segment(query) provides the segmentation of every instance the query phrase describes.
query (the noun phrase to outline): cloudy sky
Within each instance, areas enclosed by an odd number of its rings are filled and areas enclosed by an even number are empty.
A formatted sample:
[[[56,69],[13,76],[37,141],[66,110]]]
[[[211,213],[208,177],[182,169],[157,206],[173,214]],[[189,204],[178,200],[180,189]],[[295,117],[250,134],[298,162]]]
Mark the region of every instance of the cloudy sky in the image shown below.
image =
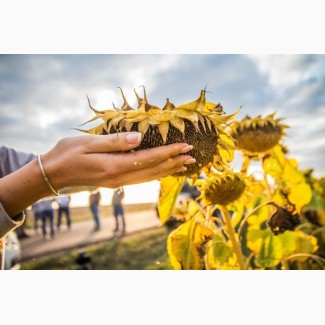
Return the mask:
[[[87,104],[86,93],[94,107],[100,109],[112,108],[112,102],[119,106],[122,102],[117,87],[122,87],[131,105],[135,105],[134,88],[141,90],[140,85],[145,85],[149,101],[154,105],[163,106],[167,97],[176,105],[182,104],[196,99],[203,88],[208,84],[208,101],[221,103],[227,114],[234,112],[238,107],[243,106],[239,117],[260,115],[264,116],[276,111],[276,116],[285,118],[284,122],[290,126],[285,141],[291,156],[297,158],[302,168],[313,168],[316,175],[325,175],[325,139],[324,135],[325,115],[325,55],[243,55],[201,55],[197,54],[175,55],[133,55],[129,54],[117,55],[48,55],[38,54],[28,55],[19,54],[15,55],[0,55],[0,144],[36,154],[48,151],[60,138],[81,135],[78,131],[72,130],[93,116]]]

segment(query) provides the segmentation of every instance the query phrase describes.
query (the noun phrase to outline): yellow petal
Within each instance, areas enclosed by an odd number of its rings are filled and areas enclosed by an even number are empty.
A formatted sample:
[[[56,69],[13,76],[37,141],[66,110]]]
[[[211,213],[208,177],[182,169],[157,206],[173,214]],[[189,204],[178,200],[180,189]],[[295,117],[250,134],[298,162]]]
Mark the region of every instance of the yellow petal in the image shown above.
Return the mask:
[[[205,107],[206,100],[205,99],[205,95],[206,91],[204,90],[202,90],[200,94],[200,97],[195,101],[184,104],[176,107],[176,110],[181,109],[183,109],[191,111],[197,110],[204,111]]]
[[[149,127],[149,124],[147,120],[142,120],[144,121],[139,122],[138,127],[138,133],[139,131],[142,135],[143,137],[147,131]]]
[[[170,123],[176,128],[183,133],[185,132],[185,123],[183,119],[175,116],[174,118],[170,120]]]
[[[122,115],[120,115],[110,120],[107,126],[108,131],[110,130],[112,126],[116,129],[118,129],[118,126],[119,122],[125,117]]]
[[[132,126],[134,123],[135,122],[132,122],[124,120],[125,123],[124,124],[125,127],[128,132],[131,130]]]
[[[200,121],[203,128],[206,133],[206,131],[205,120],[203,116],[200,114],[198,114],[199,121]]]
[[[175,105],[169,101],[168,97],[165,105],[163,108],[163,110],[171,111],[175,109]]]
[[[158,126],[159,131],[163,139],[163,142],[166,143],[168,131],[169,129],[169,122],[161,122]]]
[[[206,120],[208,127],[210,131],[212,130],[211,126],[211,122],[209,118],[204,119]]]
[[[159,124],[160,122],[164,122],[169,121],[175,117],[176,113],[175,111],[163,111],[159,110],[159,114],[156,114],[152,116],[149,117],[150,121],[156,123],[154,124]]]
[[[198,120],[198,116],[196,112],[184,110],[185,109],[177,109],[176,112],[176,116],[182,118],[189,120],[193,123],[196,122],[197,124]]]
[[[76,128],[74,129],[85,133],[91,134],[95,134],[99,135],[103,133],[104,127],[102,123],[101,125],[99,125],[95,127],[88,130],[84,130]]]

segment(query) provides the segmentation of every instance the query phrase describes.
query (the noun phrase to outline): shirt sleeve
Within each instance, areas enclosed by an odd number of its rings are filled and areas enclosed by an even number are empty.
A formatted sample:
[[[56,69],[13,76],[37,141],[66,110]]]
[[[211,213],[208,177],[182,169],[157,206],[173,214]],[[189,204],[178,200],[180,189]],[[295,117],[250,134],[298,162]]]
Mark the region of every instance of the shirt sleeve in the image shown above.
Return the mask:
[[[37,157],[32,153],[27,153],[14,150],[16,149],[8,148],[5,146],[0,146],[0,178],[1,178],[11,173],[25,165]],[[24,213],[22,213],[12,218],[7,214],[0,201],[0,240],[8,234],[12,230],[20,226],[23,222],[25,218]]]
[[[28,153],[17,151],[14,149],[3,146],[1,147],[0,148],[0,177],[3,177],[9,174],[25,165],[31,161],[36,158],[36,155],[32,153]]]
[[[9,216],[5,210],[0,201],[0,240],[4,237],[12,230],[13,230],[21,225],[24,221],[25,217],[24,213],[20,213],[20,214],[12,218],[10,217]]]

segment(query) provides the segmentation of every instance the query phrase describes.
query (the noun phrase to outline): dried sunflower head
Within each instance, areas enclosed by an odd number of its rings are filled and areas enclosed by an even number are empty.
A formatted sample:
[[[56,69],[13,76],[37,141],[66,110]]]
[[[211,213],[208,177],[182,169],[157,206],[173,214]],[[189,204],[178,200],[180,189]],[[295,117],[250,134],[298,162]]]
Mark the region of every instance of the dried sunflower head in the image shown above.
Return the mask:
[[[174,143],[185,142],[195,147],[188,153],[196,159],[196,163],[188,166],[186,171],[174,174],[174,176],[182,176],[199,175],[205,168],[210,169],[212,165],[219,170],[223,170],[227,164],[227,160],[222,153],[233,149],[231,137],[226,133],[227,123],[234,118],[238,111],[232,115],[228,116],[224,113],[223,108],[220,103],[216,104],[206,101],[206,90],[202,90],[198,99],[192,102],[178,106],[176,106],[167,99],[165,106],[161,108],[148,103],[144,87],[144,97],[142,98],[135,92],[138,104],[137,108],[133,109],[128,103],[122,91],[123,104],[121,108],[115,108],[111,110],[99,111],[91,107],[90,102],[89,105],[95,114],[94,118],[83,124],[99,119],[103,120],[103,123],[89,130],[79,130],[87,133],[96,134],[109,134],[130,131],[139,131],[142,135],[142,143],[134,150],[139,150],[151,148]]]
[[[247,116],[243,119],[241,121],[237,121],[232,124],[232,130],[230,133],[232,137],[236,140],[238,149],[243,151],[250,156],[254,156],[260,153],[264,153],[273,148],[281,139],[285,134],[283,130],[289,126],[284,125],[279,122],[283,119],[277,118],[276,120],[274,117],[275,113],[274,113],[264,118],[260,116],[253,118]]]
[[[280,234],[286,231],[287,230],[294,230],[300,223],[300,219],[297,213],[292,213],[286,209],[279,206],[273,203],[272,205],[276,207],[277,211],[271,216],[267,222],[267,224],[271,229],[272,232],[276,235]]]
[[[243,194],[247,186],[245,179],[240,173],[236,173],[231,171],[229,171],[222,173],[210,173],[207,178],[202,184],[199,188],[201,192],[201,195],[199,199],[203,199],[204,202],[210,204],[216,204],[225,206],[239,199]]]

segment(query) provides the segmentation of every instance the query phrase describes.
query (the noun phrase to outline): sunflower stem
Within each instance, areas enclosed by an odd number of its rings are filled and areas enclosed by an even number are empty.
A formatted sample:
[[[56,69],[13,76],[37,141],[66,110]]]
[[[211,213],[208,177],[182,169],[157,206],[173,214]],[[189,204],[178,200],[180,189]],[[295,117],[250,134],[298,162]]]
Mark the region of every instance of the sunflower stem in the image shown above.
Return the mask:
[[[249,217],[259,209],[265,206],[273,204],[271,203],[273,202],[269,202],[262,204],[258,206],[251,211],[247,214],[245,215],[240,224],[237,232],[238,236],[238,238],[240,238],[242,230],[243,230],[244,225]]]
[[[266,187],[267,192],[268,196],[268,198],[271,202],[272,197],[272,193],[270,185],[268,181],[267,176],[265,172],[263,172],[263,176]]]
[[[226,208],[225,206],[221,206],[220,209],[221,213],[226,224],[227,232],[229,236],[229,238],[233,246],[237,259],[239,266],[241,270],[245,270],[246,269],[242,252],[240,248],[240,246],[235,236],[235,233],[233,228],[231,224],[231,217],[229,212]]]
[[[212,219],[211,221],[212,209],[213,207],[211,205],[207,205],[209,206],[206,206],[205,223],[205,224],[209,229],[212,221]],[[205,256],[204,258],[205,268],[206,270],[210,270],[211,269],[208,262],[208,248],[206,248]]]
[[[207,227],[210,227],[211,221],[212,210],[212,206],[210,205],[209,204],[206,208],[205,221]]]
[[[247,174],[247,170],[250,162],[250,160],[249,156],[245,154],[244,156],[243,165],[242,163],[241,173]]]

